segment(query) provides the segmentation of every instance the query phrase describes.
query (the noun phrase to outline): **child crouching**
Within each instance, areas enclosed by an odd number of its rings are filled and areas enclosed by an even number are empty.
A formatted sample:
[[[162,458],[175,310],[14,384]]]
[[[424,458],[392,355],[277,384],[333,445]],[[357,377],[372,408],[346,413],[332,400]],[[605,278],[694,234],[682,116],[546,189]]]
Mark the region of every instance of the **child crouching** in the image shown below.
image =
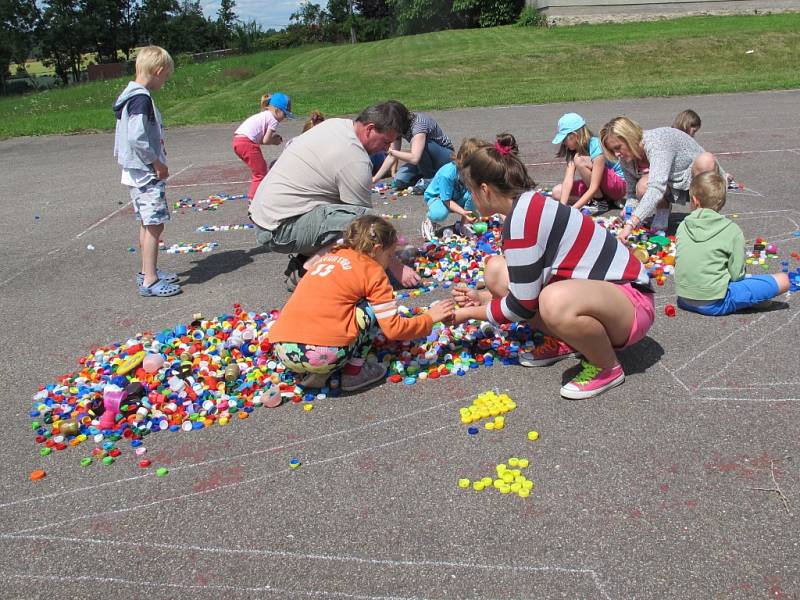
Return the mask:
[[[360,390],[383,378],[386,372],[385,365],[366,362],[377,324],[389,340],[412,340],[430,335],[435,322],[450,319],[454,313],[453,300],[446,300],[432,306],[427,313],[409,319],[399,316],[393,290],[385,271],[396,252],[397,232],[391,224],[374,215],[365,215],[354,220],[347,228],[343,241],[318,260],[301,280],[269,333],[269,337],[279,358],[287,368],[302,377],[300,384],[307,387],[322,387],[333,372],[342,369],[341,388],[344,392]]]

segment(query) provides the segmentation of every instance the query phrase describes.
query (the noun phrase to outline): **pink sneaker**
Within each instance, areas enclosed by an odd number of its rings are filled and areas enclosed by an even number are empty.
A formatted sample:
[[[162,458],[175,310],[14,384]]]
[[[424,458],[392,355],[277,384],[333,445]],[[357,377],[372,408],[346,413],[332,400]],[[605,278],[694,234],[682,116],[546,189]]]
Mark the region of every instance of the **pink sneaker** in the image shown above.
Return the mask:
[[[519,363],[524,366],[529,367],[547,366],[566,358],[580,356],[580,354],[571,347],[562,341],[552,336],[545,336],[542,344],[534,348],[532,352],[524,352],[519,355]]]
[[[588,398],[596,396],[624,382],[625,375],[620,363],[608,369],[601,369],[585,361],[581,361],[581,372],[569,382],[563,386],[560,391],[562,397],[575,400]]]

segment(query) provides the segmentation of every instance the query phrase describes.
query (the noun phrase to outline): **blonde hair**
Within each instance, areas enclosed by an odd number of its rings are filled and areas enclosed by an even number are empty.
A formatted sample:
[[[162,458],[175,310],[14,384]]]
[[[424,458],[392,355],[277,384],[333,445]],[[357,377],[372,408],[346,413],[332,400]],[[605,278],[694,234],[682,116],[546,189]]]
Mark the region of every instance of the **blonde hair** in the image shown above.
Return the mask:
[[[375,256],[375,250],[377,245],[384,249],[394,246],[397,242],[398,238],[397,230],[386,220],[376,215],[364,215],[351,222],[344,233],[342,241],[334,247],[334,252],[345,247],[370,256]]]
[[[262,96],[260,102],[260,107],[262,111],[267,109],[270,100],[272,95],[271,93],[267,93],[263,95]]]
[[[513,151],[513,146],[504,139],[505,144],[499,141],[493,146],[486,146],[478,149],[464,160],[463,169],[463,178],[469,189],[474,190],[484,183],[492,186],[502,194],[515,197],[535,187],[535,183],[528,173],[524,165]]]
[[[568,134],[562,142],[556,155],[556,157],[563,157],[569,162],[578,154],[589,156],[589,143],[593,135],[590,129],[585,125],[580,128]],[[575,134],[577,138],[577,150],[571,150],[567,147],[566,142],[567,136]]]
[[[462,143],[457,152],[452,155],[452,159],[456,164],[457,168],[461,168],[465,159],[479,148],[491,145],[487,141],[477,138],[471,137],[473,138],[465,138]]]
[[[725,179],[716,171],[706,171],[693,177],[689,191],[691,197],[696,198],[701,207],[713,210],[718,212],[724,207],[726,200],[727,185]]]
[[[302,131],[304,133],[325,120],[324,116],[319,110],[315,110],[310,113],[309,118],[304,125]]]
[[[603,126],[600,132],[600,139],[606,158],[612,161],[617,161],[616,155],[607,148],[607,140],[608,136],[613,134],[625,143],[633,155],[638,159],[644,158],[643,149],[642,151],[641,146],[643,135],[643,131],[640,125],[634,121],[624,116],[618,116],[607,123]]]
[[[158,46],[151,45],[143,48],[137,54],[135,65],[136,73],[146,75],[154,75],[159,68],[165,69],[171,74],[174,70],[174,61],[168,52],[164,49]]]
[[[683,131],[688,134],[693,136],[692,129],[696,130],[700,129],[702,124],[699,115],[694,111],[688,108],[677,115],[672,125],[673,128]]]

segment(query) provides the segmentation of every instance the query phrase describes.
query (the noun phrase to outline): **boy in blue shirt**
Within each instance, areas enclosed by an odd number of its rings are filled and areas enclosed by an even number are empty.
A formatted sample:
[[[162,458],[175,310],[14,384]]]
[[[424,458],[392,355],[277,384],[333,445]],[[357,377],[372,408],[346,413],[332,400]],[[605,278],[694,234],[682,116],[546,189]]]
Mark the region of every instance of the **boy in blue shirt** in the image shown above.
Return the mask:
[[[114,153],[122,170],[121,183],[128,187],[135,214],[140,223],[139,234],[139,243],[142,255],[142,270],[137,275],[139,294],[146,297],[158,296],[162,297],[173,296],[181,292],[176,274],[157,270],[157,261],[159,241],[165,224],[171,219],[165,193],[166,180],[169,175],[164,144],[161,116],[152,99],[151,92],[159,90],[174,72],[173,60],[167,51],[157,46],[147,46],[139,51],[136,61],[136,76],[116,100],[113,106],[116,116],[115,146]]]

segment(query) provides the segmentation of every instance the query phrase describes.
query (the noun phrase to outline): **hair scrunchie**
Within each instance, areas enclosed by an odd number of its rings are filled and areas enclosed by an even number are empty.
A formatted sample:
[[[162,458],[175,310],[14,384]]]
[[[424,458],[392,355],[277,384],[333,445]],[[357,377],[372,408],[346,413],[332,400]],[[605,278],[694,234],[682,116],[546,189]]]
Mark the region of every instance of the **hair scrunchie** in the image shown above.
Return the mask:
[[[498,142],[495,142],[494,146],[497,151],[502,155],[504,156],[509,154],[512,150],[513,149],[509,146],[502,145]]]

